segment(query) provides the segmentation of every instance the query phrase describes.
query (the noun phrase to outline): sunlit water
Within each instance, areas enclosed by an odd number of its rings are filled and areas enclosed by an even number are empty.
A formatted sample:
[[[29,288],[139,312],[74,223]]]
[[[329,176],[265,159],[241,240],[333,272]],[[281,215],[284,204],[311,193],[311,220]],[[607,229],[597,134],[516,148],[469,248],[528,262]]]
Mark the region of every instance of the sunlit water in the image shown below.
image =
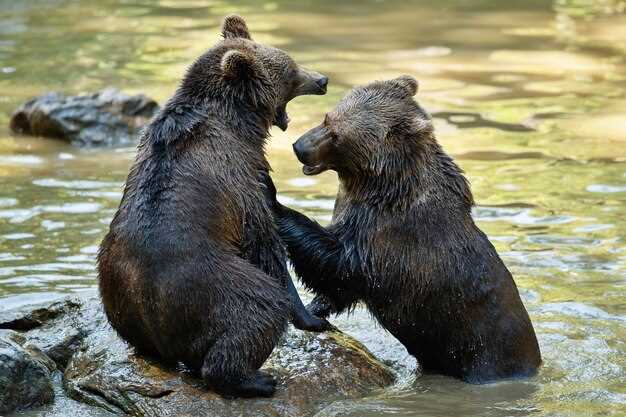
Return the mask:
[[[416,377],[416,362],[362,311],[335,320],[339,327],[358,338],[399,373],[399,383],[364,400],[331,403],[319,416],[402,416],[619,415],[626,414],[626,310],[625,289],[626,267],[626,19],[624,2],[607,0],[545,1],[334,1],[230,2],[199,0],[175,1],[28,1],[0,0],[0,309],[92,290],[95,285],[94,260],[98,245],[119,202],[121,191],[135,149],[82,150],[51,140],[11,136],[7,128],[10,112],[25,99],[52,89],[73,93],[114,85],[131,92],[144,92],[162,101],[170,95],[189,61],[217,40],[219,19],[232,10],[245,15],[256,39],[282,47],[299,62],[331,76],[328,96],[299,98],[288,106],[293,123],[286,135],[276,129],[269,154],[282,200],[324,223],[329,221],[337,182],[333,173],[305,179],[288,145],[316,122],[354,84],[410,73],[421,81],[418,99],[434,116],[439,139],[470,177],[476,201],[475,218],[490,237],[514,275],[538,333],[545,364],[535,379],[473,387],[444,377]]]

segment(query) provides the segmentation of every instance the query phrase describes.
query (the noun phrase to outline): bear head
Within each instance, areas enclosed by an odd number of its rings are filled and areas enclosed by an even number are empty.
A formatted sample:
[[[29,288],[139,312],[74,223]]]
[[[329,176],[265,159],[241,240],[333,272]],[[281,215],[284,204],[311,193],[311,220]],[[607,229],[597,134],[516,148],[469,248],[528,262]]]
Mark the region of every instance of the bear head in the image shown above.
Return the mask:
[[[304,175],[315,175],[329,169],[335,170],[342,176],[376,176],[386,171],[400,170],[408,155],[419,152],[419,142],[432,135],[432,125],[430,117],[417,103],[413,98],[418,89],[418,83],[413,77],[405,75],[388,81],[379,81],[352,89],[331,112],[327,113],[323,123],[307,132],[293,144],[293,149],[303,166]]]
[[[284,130],[288,127],[289,120],[286,110],[287,103],[293,98],[303,95],[322,95],[326,93],[328,78],[316,72],[299,66],[286,52],[273,47],[254,42],[243,18],[236,15],[230,15],[225,18],[222,25],[223,40],[200,57],[189,69],[181,86],[186,96],[196,97],[200,101],[214,99],[229,104],[235,109],[241,109],[259,115],[269,124],[273,124]]]

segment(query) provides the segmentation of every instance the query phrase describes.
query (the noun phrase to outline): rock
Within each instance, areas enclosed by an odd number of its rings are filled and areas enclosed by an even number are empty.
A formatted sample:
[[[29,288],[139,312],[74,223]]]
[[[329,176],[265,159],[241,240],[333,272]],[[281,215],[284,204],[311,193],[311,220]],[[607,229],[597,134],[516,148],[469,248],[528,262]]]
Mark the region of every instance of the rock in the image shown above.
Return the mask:
[[[24,338],[12,331],[0,330],[0,414],[28,408],[52,402],[54,395],[50,372],[55,368],[54,363],[43,354],[34,346],[24,345]]]
[[[0,326],[10,327],[7,323],[16,323],[25,329],[24,323],[38,322],[37,326],[23,333],[23,338],[29,343],[37,346],[56,362],[58,373],[63,371],[62,387],[58,386],[62,378],[54,378],[59,400],[65,404],[62,411],[56,404],[42,411],[46,415],[81,415],[85,417],[121,414],[137,416],[259,416],[312,416],[331,401],[342,399],[358,399],[393,382],[394,377],[390,370],[376,359],[356,340],[338,331],[321,334],[315,334],[291,329],[265,364],[264,369],[274,374],[279,380],[276,396],[266,399],[226,400],[206,389],[201,380],[182,367],[170,368],[153,359],[137,356],[116,334],[106,320],[97,297],[75,300],[68,300],[35,309],[22,309],[18,312],[0,312]],[[43,314],[49,308],[50,314]]]
[[[63,376],[59,371],[54,374],[53,382],[55,397],[53,403],[34,410],[28,414],[30,416],[35,415],[38,417],[111,417],[119,416],[119,413],[114,413],[84,403],[78,402],[68,397],[63,388],[62,380]]]
[[[54,92],[37,97],[20,106],[13,114],[10,123],[11,130],[17,133],[63,139],[77,145],[86,146],[113,146],[134,143],[138,132],[158,111],[158,104],[153,100],[143,95],[130,96],[113,88],[109,88],[96,93],[74,96],[67,96]]]
[[[0,329],[10,329],[20,331],[28,331],[27,335],[30,343],[37,346],[46,356],[53,360],[60,369],[64,369],[67,363],[73,354],[79,347],[85,336],[84,324],[73,322],[80,311],[82,304],[73,299],[67,299],[62,301],[38,307],[26,306],[6,311],[0,311]],[[55,321],[58,317],[63,320]]]
[[[39,307],[27,306],[23,306],[18,308],[7,310],[0,310],[0,329],[10,329],[24,331],[35,329],[52,320],[62,315],[65,315],[73,311],[77,311],[81,307],[80,303],[75,302],[70,299],[61,301]]]

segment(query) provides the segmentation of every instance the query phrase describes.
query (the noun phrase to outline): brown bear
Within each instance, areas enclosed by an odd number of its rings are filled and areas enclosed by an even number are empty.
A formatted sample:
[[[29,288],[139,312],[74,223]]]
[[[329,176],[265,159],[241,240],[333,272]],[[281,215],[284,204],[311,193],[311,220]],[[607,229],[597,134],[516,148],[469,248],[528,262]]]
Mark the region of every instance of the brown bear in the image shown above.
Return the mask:
[[[156,356],[169,363],[182,362],[192,369],[199,371],[209,387],[227,396],[270,396],[275,390],[275,380],[269,375],[258,371],[275,346],[290,318],[297,328],[320,331],[328,328],[328,322],[309,315],[298,296],[285,265],[287,258],[257,173],[270,169],[263,150],[271,124],[287,129],[286,103],[298,95],[325,94],[328,78],[299,66],[283,51],[253,42],[244,20],[236,15],[224,19],[222,30],[224,39],[192,63],[174,95],[148,126],[140,139],[136,160],[130,171],[119,208],[102,243],[98,257],[99,289],[107,317],[120,336],[142,353]]]
[[[325,118],[324,122],[301,137],[293,146],[305,174],[312,176],[330,168],[338,173],[340,184],[331,226],[324,228],[299,213],[277,203],[270,177],[265,177],[268,199],[272,204],[285,243],[297,274],[317,295],[311,309],[320,316],[341,312],[363,302],[376,319],[401,342],[420,363],[424,372],[448,375],[473,383],[483,383],[503,378],[527,377],[535,374],[541,362],[540,351],[532,325],[511,275],[486,236],[475,224],[471,216],[473,197],[462,171],[437,143],[430,118],[414,99],[419,84],[410,76],[354,88]]]

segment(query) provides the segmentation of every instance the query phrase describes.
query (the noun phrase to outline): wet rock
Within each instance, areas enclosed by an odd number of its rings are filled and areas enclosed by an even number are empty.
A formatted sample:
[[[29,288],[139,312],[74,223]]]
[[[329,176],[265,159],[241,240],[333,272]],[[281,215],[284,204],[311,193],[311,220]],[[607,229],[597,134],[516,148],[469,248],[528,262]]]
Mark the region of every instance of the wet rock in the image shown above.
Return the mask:
[[[40,325],[22,333],[25,340],[39,347],[55,361],[58,369],[64,372],[62,378],[52,378],[56,381],[57,398],[64,403],[63,409],[68,415],[97,416],[115,414],[142,416],[196,415],[225,417],[234,416],[312,416],[331,401],[339,399],[358,399],[393,382],[394,377],[388,368],[371,355],[359,342],[340,332],[317,334],[290,330],[263,367],[280,380],[276,395],[268,399],[226,400],[206,389],[201,381],[185,369],[168,367],[152,359],[138,356],[117,336],[106,320],[97,297],[87,299],[66,301],[48,306],[55,314],[41,314],[46,307],[39,307]],[[12,323],[23,323],[33,315],[22,309],[21,313],[0,313],[0,326],[10,318]],[[56,404],[41,411],[46,415],[60,415]]]
[[[67,299],[59,302],[55,302],[51,304],[37,307],[31,306],[23,306],[18,308],[7,310],[0,310],[0,329],[8,329],[26,331],[37,328],[47,323],[60,316],[65,315],[80,308],[81,304],[71,299]]]
[[[53,380],[53,384],[55,397],[53,403],[36,409],[29,415],[35,415],[38,417],[112,417],[119,416],[119,413],[113,413],[100,408],[94,407],[90,405],[76,401],[68,397],[63,388],[62,380],[63,376],[61,372],[55,372]]]
[[[49,328],[39,329],[29,334],[29,342],[34,345],[39,347],[42,352],[55,363],[59,369],[64,370],[74,353],[82,346],[82,342],[85,337],[85,331],[78,327],[74,327],[64,328],[60,327],[52,334],[48,333]]]
[[[86,334],[84,327],[88,324],[76,322],[80,312],[81,304],[77,300],[68,299],[39,307],[26,306],[6,311],[0,311],[0,329],[9,329],[19,331],[25,331],[30,343],[36,346],[60,368],[64,369],[72,355],[80,346]]]
[[[0,414],[28,408],[52,402],[54,395],[50,372],[55,369],[55,364],[35,347],[31,345],[25,344],[25,339],[15,332],[0,329]]]
[[[96,93],[74,96],[67,96],[54,92],[37,97],[20,106],[13,114],[10,123],[11,130],[17,133],[63,139],[77,145],[86,146],[113,146],[133,143],[140,128],[145,125],[158,110],[158,104],[153,100],[143,95],[135,95],[131,96],[113,88],[109,88]]]

